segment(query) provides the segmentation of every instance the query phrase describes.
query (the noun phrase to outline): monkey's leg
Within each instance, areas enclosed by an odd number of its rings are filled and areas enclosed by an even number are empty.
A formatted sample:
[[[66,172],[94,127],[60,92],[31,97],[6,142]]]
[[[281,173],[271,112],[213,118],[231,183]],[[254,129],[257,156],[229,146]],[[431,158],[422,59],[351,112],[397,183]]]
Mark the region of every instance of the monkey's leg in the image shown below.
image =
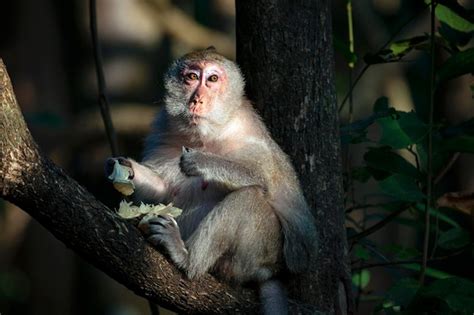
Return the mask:
[[[212,210],[199,225],[197,229],[186,242],[186,247],[180,236],[179,228],[174,220],[168,216],[159,216],[140,221],[139,228],[153,245],[164,247],[175,264],[184,269],[190,278],[202,275],[207,272],[220,260],[228,273],[225,277],[234,278],[240,282],[252,280],[261,281],[272,277],[272,270],[264,266],[275,266],[280,258],[282,244],[279,222],[265,198],[264,192],[258,187],[250,186],[233,192],[228,195],[218,204]],[[227,256],[232,262],[226,261]]]
[[[191,277],[202,275],[216,265],[216,272],[227,278],[232,278],[239,282],[264,280],[272,276],[273,270],[267,266],[276,267],[281,251],[281,238],[278,220],[274,214],[272,209],[266,200],[265,194],[261,188],[256,186],[250,186],[230,193],[219,203],[213,209],[203,220],[196,230],[186,242],[186,246],[189,252],[187,273]]]

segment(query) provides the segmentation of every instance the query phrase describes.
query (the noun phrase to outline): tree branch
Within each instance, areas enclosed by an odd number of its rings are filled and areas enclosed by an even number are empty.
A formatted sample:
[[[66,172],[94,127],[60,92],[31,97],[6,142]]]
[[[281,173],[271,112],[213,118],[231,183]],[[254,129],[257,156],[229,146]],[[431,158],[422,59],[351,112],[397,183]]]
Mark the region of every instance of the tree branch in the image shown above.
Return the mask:
[[[92,264],[137,294],[175,311],[183,313],[219,314],[228,313],[256,313],[258,305],[254,291],[233,289],[207,275],[195,281],[188,280],[157,251],[146,243],[140,233],[134,226],[117,216],[41,153],[28,130],[19,108],[3,61],[0,58],[0,196],[20,207],[43,225],[57,238]]]

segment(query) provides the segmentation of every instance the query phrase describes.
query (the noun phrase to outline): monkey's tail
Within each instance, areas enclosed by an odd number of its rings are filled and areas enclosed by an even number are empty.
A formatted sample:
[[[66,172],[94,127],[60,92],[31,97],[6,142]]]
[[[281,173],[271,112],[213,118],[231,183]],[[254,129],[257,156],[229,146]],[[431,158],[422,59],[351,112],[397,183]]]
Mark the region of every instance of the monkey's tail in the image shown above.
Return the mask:
[[[288,300],[286,290],[283,285],[279,280],[273,279],[269,279],[260,284],[259,292],[262,305],[262,311],[264,315],[287,315],[289,310],[288,309]]]

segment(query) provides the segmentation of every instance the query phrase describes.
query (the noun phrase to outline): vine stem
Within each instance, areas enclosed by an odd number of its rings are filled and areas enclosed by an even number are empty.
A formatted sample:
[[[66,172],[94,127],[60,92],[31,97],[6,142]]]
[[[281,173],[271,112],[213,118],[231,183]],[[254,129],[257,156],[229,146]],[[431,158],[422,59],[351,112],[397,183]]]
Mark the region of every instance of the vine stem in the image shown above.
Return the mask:
[[[352,271],[358,271],[364,269],[372,268],[377,267],[386,267],[399,265],[410,264],[418,264],[422,263],[422,259],[411,259],[409,260],[393,261],[374,263],[365,264],[361,266],[354,267],[353,266]],[[466,252],[464,251],[471,246],[472,246],[472,243],[471,243],[457,251],[448,255],[439,256],[437,257],[433,257],[428,260],[431,262],[436,262],[443,261],[462,254]]]
[[[431,74],[429,92],[429,120],[428,143],[427,191],[427,196],[425,206],[425,227],[423,245],[423,254],[419,280],[419,281],[422,286],[424,282],[428,259],[430,236],[430,212],[432,200],[432,188],[433,184],[432,167],[432,159],[433,139],[432,135],[434,111],[434,104],[435,68],[435,14],[436,0],[432,0],[430,4],[431,11],[430,20],[431,24],[430,35],[430,40]]]
[[[418,15],[422,13],[423,12],[425,8],[429,6],[429,4],[426,4],[420,11],[416,13],[412,16],[399,27],[393,34],[378,50],[379,51],[385,49],[387,45],[391,43],[400,32],[409,24],[418,17]],[[352,94],[352,93],[355,88],[355,87],[359,81],[371,65],[372,64],[365,64],[365,65],[359,73],[351,85],[349,90],[342,101],[338,109],[339,114],[340,113],[344,107],[344,106],[346,102]]]
[[[111,150],[113,156],[118,156],[118,149],[116,133],[115,132],[112,121],[109,108],[109,103],[106,91],[106,85],[102,62],[102,56],[98,36],[97,23],[96,0],[89,0],[90,25],[90,29],[92,40],[98,87],[98,95],[99,93],[98,101],[108,140]]]

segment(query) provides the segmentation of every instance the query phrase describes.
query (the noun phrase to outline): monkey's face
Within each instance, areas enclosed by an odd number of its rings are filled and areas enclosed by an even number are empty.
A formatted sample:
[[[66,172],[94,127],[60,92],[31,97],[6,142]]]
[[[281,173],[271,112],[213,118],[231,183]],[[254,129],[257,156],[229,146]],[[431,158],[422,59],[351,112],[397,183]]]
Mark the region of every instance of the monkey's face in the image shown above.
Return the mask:
[[[236,64],[211,50],[204,50],[190,53],[177,60],[173,63],[165,76],[165,85],[167,92],[165,98],[166,109],[168,113],[180,127],[186,128],[196,126],[200,132],[212,130],[218,133],[219,126],[224,126],[236,110],[242,103],[244,82],[241,72]]]
[[[185,66],[181,73],[187,106],[187,110],[191,116],[191,123],[197,125],[204,119],[208,119],[219,111],[222,105],[228,84],[228,76],[225,70],[219,63],[210,61],[191,62]]]

